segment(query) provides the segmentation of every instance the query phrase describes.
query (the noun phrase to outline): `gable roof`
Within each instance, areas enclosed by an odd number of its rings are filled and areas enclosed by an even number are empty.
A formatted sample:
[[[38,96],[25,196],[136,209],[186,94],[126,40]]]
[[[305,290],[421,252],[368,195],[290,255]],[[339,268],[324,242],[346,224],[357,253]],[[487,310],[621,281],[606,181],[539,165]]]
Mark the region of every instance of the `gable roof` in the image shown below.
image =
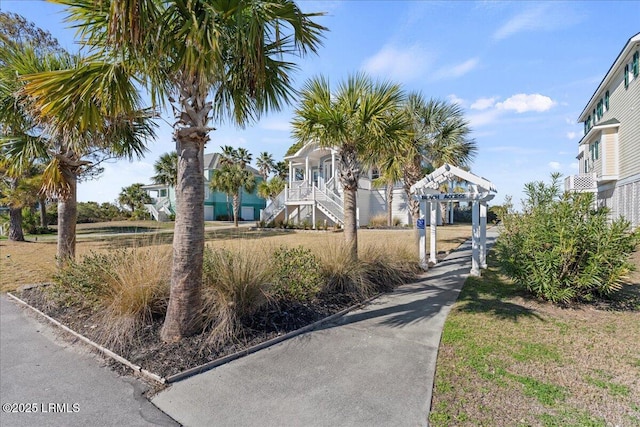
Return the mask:
[[[489,180],[457,167],[449,164],[445,164],[426,176],[411,187],[411,192],[414,193],[421,194],[427,189],[438,189],[442,183],[455,179],[459,179],[475,185],[481,190],[486,191],[497,192],[496,187]]]
[[[609,69],[593,94],[580,114],[577,121],[580,122],[584,122],[591,109],[592,104],[604,88],[609,85],[610,81],[612,80],[618,69],[624,65],[624,61],[628,54],[630,54],[634,47],[640,45],[640,32],[630,38],[624,46]]]

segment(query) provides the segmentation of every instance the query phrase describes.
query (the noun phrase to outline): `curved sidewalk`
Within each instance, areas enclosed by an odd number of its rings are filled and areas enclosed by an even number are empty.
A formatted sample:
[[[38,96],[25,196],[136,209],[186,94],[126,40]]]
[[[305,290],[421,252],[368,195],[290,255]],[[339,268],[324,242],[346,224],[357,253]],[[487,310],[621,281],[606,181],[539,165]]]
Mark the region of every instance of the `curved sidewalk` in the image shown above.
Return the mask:
[[[457,297],[471,268],[471,242],[467,241],[437,266],[429,270],[420,281],[400,287],[393,293],[380,297],[366,306],[316,330],[174,384],[154,397],[151,402],[185,426],[405,426],[427,425],[439,341],[446,316]],[[487,244],[492,245],[497,235],[497,228],[487,229]]]

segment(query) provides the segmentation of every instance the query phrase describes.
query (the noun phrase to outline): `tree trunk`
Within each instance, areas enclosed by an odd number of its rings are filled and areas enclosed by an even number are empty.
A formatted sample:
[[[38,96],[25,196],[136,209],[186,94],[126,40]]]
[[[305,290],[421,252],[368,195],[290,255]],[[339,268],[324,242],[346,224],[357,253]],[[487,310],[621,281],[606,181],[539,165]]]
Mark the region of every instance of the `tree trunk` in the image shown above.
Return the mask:
[[[204,143],[202,135],[194,137],[192,133],[179,141],[179,150],[178,173],[176,191],[176,214],[173,243],[173,259],[170,296],[165,319],[160,338],[166,342],[176,342],[199,331],[201,324],[201,296],[204,243],[204,184],[202,168],[201,147]]]
[[[65,174],[69,185],[69,192],[66,196],[59,199],[58,206],[58,227],[57,250],[57,264],[59,268],[63,267],[71,261],[75,259],[76,233],[77,211],[77,176],[70,172]]]
[[[233,195],[233,214],[234,226],[238,228],[238,218],[239,210],[240,198],[238,193],[234,194]]]
[[[48,223],[46,209],[46,199],[44,198],[39,198],[38,203],[39,201],[40,222],[40,226],[44,229],[48,228]]]
[[[25,241],[22,225],[22,208],[18,207],[19,208],[9,207],[10,220],[8,234],[8,239],[11,241]]]
[[[392,206],[393,200],[393,189],[394,185],[393,183],[389,184],[389,182],[386,187],[387,210],[387,226],[392,228],[393,224]]]
[[[360,170],[360,166],[355,152],[348,150],[341,150],[339,154],[339,159],[341,166],[339,174],[339,178],[343,187],[344,228],[345,241],[349,248],[353,259],[357,260],[358,256],[357,239],[357,190]]]

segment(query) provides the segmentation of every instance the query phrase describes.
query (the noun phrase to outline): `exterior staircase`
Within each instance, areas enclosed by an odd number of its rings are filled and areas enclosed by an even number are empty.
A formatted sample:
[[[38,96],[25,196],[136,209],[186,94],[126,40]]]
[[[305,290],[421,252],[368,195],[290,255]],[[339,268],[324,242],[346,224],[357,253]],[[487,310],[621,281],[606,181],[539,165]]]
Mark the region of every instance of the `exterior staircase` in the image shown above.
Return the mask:
[[[161,222],[169,221],[170,216],[175,214],[171,206],[170,200],[166,196],[161,198],[153,199],[151,204],[145,204],[146,209],[150,213],[154,220]]]

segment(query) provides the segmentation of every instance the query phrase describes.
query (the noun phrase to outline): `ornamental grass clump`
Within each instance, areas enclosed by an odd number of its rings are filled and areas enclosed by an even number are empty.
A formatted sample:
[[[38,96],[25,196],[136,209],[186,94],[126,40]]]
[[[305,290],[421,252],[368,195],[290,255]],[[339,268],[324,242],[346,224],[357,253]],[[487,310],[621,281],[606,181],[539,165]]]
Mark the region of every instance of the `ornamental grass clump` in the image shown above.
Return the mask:
[[[318,253],[318,258],[320,262],[320,270],[323,281],[322,284],[322,292],[326,294],[339,294],[347,296],[356,300],[362,300],[376,293],[376,287],[367,274],[365,264],[359,260],[354,260],[352,254],[351,249],[346,243],[336,243],[328,246]]]
[[[231,340],[235,339],[242,329],[242,320],[253,315],[270,301],[269,292],[273,279],[273,270],[270,251],[259,248],[239,248],[235,250],[223,249],[213,249],[207,245],[204,252],[203,277],[203,314],[208,335],[206,343],[216,348]]]
[[[605,208],[594,209],[592,193],[560,193],[559,174],[553,174],[551,183],[535,182],[526,184],[525,189],[526,198],[523,202],[523,213],[514,213],[510,208],[501,219],[504,226],[496,246],[500,264],[506,274],[537,297],[554,302],[567,303],[574,301],[590,301],[596,298],[608,296],[619,290],[626,275],[633,267],[628,256],[635,250],[640,238],[640,233],[630,231],[630,223],[622,218],[609,220],[609,210]]]
[[[91,253],[79,262],[73,262],[59,272],[55,277],[56,283],[52,289],[53,298],[61,303],[89,308],[95,312],[94,321],[100,323],[100,336],[96,339],[118,351],[131,342],[145,326],[150,323],[154,316],[159,316],[165,314],[169,293],[169,267],[171,263],[171,254],[168,248],[147,247],[134,249],[120,249],[105,253]]]
[[[373,284],[376,290],[380,292],[387,292],[402,284],[407,283],[417,277],[419,265],[415,253],[410,251],[405,245],[396,244],[396,245],[369,244],[360,249],[359,255],[367,281]]]

